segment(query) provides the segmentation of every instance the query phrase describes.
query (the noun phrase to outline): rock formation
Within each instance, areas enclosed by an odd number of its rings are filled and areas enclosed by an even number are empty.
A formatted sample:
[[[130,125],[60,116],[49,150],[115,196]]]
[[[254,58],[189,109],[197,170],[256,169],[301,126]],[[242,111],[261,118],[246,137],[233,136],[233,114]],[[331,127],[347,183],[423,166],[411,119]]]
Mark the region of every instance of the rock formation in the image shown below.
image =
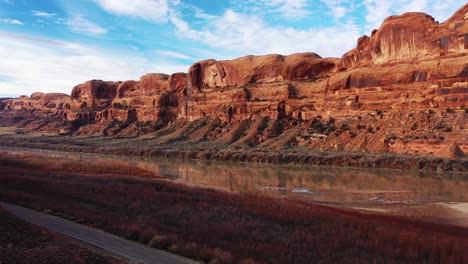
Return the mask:
[[[468,24],[466,23],[468,8],[466,5],[460,9],[448,20],[441,24],[435,21],[433,17],[423,13],[408,13],[398,16],[392,16],[387,18],[379,29],[372,31],[371,37],[363,36],[358,40],[358,44],[356,48],[345,54],[342,58],[340,66],[344,69],[348,69],[354,67],[388,63],[394,61],[407,61],[411,62],[420,59],[434,59],[442,57],[452,57],[465,54],[468,47],[466,39],[468,30]]]
[[[314,53],[302,53],[285,56],[279,55],[249,56],[227,61],[205,60],[193,64],[186,74],[146,74],[139,81],[109,82],[93,80],[74,87],[70,97],[65,95],[36,93],[31,96],[8,100],[1,105],[6,111],[21,110],[47,111],[80,127],[79,133],[122,134],[140,134],[142,124],[150,124],[149,133],[165,128],[158,135],[174,133],[171,140],[194,138],[198,140],[214,140],[222,144],[246,145],[273,148],[291,145],[315,149],[381,152],[447,156],[445,151],[452,142],[457,142],[457,158],[468,150],[468,136],[466,132],[466,118],[468,82],[468,4],[466,4],[444,23],[437,23],[431,16],[421,13],[408,13],[387,18],[379,29],[372,31],[372,35],[359,38],[356,48],[344,54],[342,58],[322,58]],[[70,133],[77,133],[73,128]]]
[[[59,110],[63,110],[69,100],[69,96],[65,94],[57,93],[50,93],[46,94],[38,92],[31,94],[31,97],[22,96],[16,99],[10,99],[5,101],[3,106],[4,110],[18,110],[33,109],[38,110],[55,112]]]
[[[222,61],[208,60],[195,63],[189,70],[190,88],[189,92],[187,118],[193,120],[208,115],[218,116],[224,120],[230,121],[234,118],[239,120],[249,118],[266,116],[276,119],[280,117],[286,117],[286,111],[291,117],[293,109],[286,102],[295,103],[302,94],[300,85],[295,87],[295,83],[301,84],[307,83],[312,85],[304,89],[312,88],[313,83],[332,75],[336,70],[338,59],[324,59],[313,53],[302,53],[286,56],[277,55],[255,56],[248,56],[229,61]],[[299,108],[308,106],[302,104]],[[309,100],[306,104],[311,104]],[[309,98],[315,101],[315,98]]]
[[[186,73],[177,73],[172,75],[160,74],[149,74],[142,76],[139,81],[111,82],[107,82],[99,80],[92,80],[76,86],[72,90],[70,106],[64,111],[63,115],[65,119],[70,121],[77,120],[83,120],[87,122],[116,120],[117,121],[130,122],[141,121],[139,122],[154,121],[164,119],[172,120],[177,118],[179,110],[179,101],[183,100],[183,93],[187,86]]]

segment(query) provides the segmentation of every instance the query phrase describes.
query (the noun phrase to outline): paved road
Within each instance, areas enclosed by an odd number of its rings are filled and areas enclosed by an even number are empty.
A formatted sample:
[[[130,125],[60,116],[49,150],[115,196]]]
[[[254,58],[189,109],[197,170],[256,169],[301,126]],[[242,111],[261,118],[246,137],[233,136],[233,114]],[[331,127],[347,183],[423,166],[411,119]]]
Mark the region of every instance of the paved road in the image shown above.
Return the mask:
[[[132,260],[140,261],[142,263],[162,263],[166,264],[197,263],[193,261],[162,251],[143,246],[138,244],[92,228],[67,221],[60,218],[14,205],[5,203],[0,203],[3,208],[20,218],[26,221],[34,224],[74,238],[110,252]]]

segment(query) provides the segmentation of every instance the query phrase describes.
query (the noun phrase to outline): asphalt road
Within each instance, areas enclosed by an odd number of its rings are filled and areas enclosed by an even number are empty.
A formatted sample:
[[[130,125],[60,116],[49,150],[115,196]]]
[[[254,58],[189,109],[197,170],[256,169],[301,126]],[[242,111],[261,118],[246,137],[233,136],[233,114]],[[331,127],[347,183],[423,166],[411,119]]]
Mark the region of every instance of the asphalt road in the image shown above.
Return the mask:
[[[115,254],[140,263],[160,263],[169,264],[192,263],[196,262],[162,251],[143,246],[138,244],[115,236],[96,229],[70,222],[57,217],[14,205],[5,203],[0,203],[3,208],[20,218],[26,221],[84,242]]]

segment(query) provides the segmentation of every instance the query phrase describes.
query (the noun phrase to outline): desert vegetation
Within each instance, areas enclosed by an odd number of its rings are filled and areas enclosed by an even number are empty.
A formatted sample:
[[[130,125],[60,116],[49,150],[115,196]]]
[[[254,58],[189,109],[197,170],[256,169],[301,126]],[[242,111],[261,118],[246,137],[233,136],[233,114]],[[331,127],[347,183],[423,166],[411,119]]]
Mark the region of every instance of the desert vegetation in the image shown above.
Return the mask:
[[[217,160],[246,161],[279,164],[291,163],[346,167],[372,167],[435,171],[466,171],[468,167],[468,159],[464,157],[456,159],[415,155],[407,155],[391,153],[382,153],[356,152],[344,150],[325,151],[319,151],[298,145],[294,145],[275,147],[275,144],[290,141],[291,137],[279,137],[278,142],[268,145],[257,145],[253,147],[242,144],[225,145],[217,141],[211,141],[209,135],[204,134],[203,130],[216,131],[208,123],[198,128],[190,127],[192,134],[202,134],[201,140],[191,139],[176,127],[160,129],[161,135],[154,137],[150,135],[138,137],[119,137],[97,136],[89,137],[85,136],[75,137],[57,135],[33,133],[15,128],[15,133],[0,132],[0,146],[50,150],[83,153],[96,153],[144,157],[161,157],[194,159]],[[363,125],[359,127],[357,132],[349,131],[349,125],[343,122],[337,130],[334,124],[327,125],[330,120],[323,123],[317,122],[310,126],[311,132],[324,130],[332,136],[336,133],[347,134],[351,137],[363,137],[359,129],[367,132],[368,127]],[[392,134],[381,139],[389,144],[398,141],[398,137]],[[267,129],[264,122],[259,122],[259,126],[262,126],[262,131]],[[241,141],[252,136],[247,134]],[[404,136],[413,140],[410,134]]]
[[[309,203],[251,195],[244,195],[201,188],[190,187],[159,179],[126,176],[94,173],[73,173],[66,170],[57,170],[30,164],[25,160],[14,162],[3,157],[1,161],[0,190],[0,200],[14,203],[41,210],[75,221],[99,228],[123,237],[208,263],[338,263],[467,263],[468,230],[464,228],[424,222],[396,217],[368,214],[330,208]]]
[[[0,208],[0,263],[13,263],[17,264],[30,263],[45,263],[58,264],[67,263],[108,264],[127,263],[126,261],[98,253],[86,247],[50,231],[46,230],[25,222],[19,219]]]

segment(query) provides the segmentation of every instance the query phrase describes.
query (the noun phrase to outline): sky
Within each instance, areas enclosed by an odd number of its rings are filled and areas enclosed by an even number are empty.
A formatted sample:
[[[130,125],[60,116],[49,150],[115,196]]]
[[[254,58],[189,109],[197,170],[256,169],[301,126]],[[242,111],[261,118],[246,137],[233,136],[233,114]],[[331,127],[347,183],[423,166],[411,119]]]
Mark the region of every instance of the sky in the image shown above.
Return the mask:
[[[23,0],[0,0],[0,97],[15,97],[21,95],[29,95],[34,92],[60,92],[69,94],[74,86],[87,80],[96,79],[119,81],[136,80],[146,73],[160,72],[170,74],[176,72],[186,72],[192,63],[205,59],[231,59],[247,55],[278,54],[290,54],[300,52],[314,52],[324,57],[338,57],[356,46],[357,38],[364,34],[369,35],[372,29],[378,28],[387,16],[413,11],[426,12],[442,23],[466,2],[462,0],[226,0]]]

